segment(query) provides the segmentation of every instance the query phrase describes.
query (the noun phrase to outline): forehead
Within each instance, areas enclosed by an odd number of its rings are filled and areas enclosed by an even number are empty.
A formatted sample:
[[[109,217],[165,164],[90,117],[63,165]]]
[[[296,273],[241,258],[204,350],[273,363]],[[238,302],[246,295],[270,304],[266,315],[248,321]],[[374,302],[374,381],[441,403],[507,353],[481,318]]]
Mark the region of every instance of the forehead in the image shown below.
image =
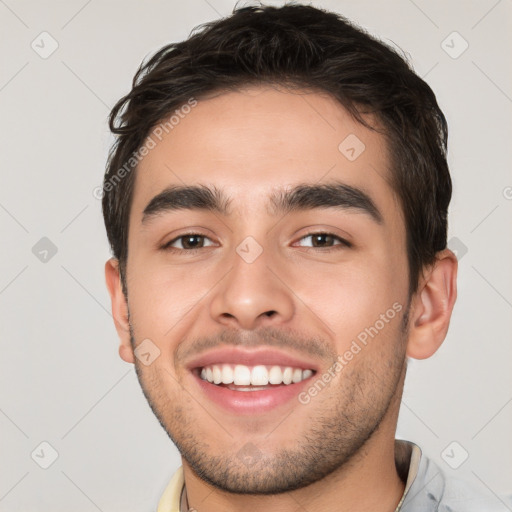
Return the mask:
[[[385,138],[379,133],[360,124],[332,97],[317,92],[280,89],[270,86],[253,86],[234,92],[221,93],[207,99],[199,100],[195,106],[185,109],[168,124],[150,134],[152,148],[138,165],[131,214],[133,220],[142,220],[142,212],[151,199],[170,186],[177,185],[209,184],[223,190],[230,199],[230,210],[240,214],[263,208],[268,209],[268,199],[275,188],[286,188],[301,183],[319,184],[335,180],[365,191],[383,211],[396,210],[396,199],[389,183],[389,160]]]

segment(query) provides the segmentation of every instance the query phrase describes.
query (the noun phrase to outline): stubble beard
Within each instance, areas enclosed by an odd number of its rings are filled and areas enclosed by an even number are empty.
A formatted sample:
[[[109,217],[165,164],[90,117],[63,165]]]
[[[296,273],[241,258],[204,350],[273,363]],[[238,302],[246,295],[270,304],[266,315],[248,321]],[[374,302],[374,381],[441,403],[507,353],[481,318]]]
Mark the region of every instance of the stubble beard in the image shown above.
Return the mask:
[[[148,371],[139,361],[135,362],[136,372],[143,392],[153,412],[164,429],[177,447],[183,459],[202,480],[223,491],[237,494],[268,495],[284,493],[308,486],[335,472],[349,467],[362,453],[362,449],[378,430],[385,417],[398,411],[406,369],[405,347],[407,338],[409,306],[407,307],[393,344],[392,354],[383,357],[385,363],[376,364],[377,357],[363,359],[356,364],[349,364],[342,370],[342,375],[307,405],[297,404],[294,410],[299,412],[298,419],[304,420],[304,407],[314,407],[307,416],[308,425],[304,426],[299,438],[295,440],[293,449],[286,448],[265,452],[265,443],[246,443],[242,449],[223,453],[213,450],[208,441],[208,429],[216,428],[215,422],[209,416],[202,422],[191,416],[187,402],[194,404],[194,400],[183,390],[177,389],[173,397],[165,393],[169,385],[165,370]],[[275,435],[282,435],[288,422],[293,422],[293,411],[275,431]],[[135,339],[130,325],[133,347]],[[228,446],[237,445],[232,438]],[[196,404],[195,409],[207,413]],[[180,388],[173,379],[174,388]],[[244,449],[250,456],[243,456]],[[275,426],[269,425],[269,433]],[[370,343],[380,342],[377,338]]]

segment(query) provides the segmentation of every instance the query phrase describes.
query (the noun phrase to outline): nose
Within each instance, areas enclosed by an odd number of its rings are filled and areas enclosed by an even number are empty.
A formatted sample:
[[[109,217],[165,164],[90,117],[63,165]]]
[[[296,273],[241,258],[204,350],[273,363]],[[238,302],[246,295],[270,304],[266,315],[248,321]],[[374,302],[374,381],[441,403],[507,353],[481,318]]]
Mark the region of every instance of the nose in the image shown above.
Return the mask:
[[[250,330],[265,326],[277,326],[285,323],[293,317],[295,309],[293,293],[286,284],[286,276],[281,276],[277,265],[270,262],[267,256],[268,251],[263,251],[257,259],[249,263],[237,253],[233,256],[231,269],[215,288],[210,305],[210,314],[215,321],[225,326],[235,328]]]

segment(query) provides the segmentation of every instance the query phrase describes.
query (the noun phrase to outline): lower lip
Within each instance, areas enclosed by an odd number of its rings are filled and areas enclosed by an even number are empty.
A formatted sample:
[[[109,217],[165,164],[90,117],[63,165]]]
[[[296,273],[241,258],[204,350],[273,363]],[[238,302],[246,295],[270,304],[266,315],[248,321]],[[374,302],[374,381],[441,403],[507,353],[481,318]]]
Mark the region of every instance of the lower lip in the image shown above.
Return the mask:
[[[298,383],[277,386],[272,388],[256,391],[235,391],[223,386],[216,385],[202,379],[194,373],[193,375],[205,395],[211,400],[220,406],[229,411],[239,414],[256,414],[269,411],[294,399],[309,382],[314,375]]]

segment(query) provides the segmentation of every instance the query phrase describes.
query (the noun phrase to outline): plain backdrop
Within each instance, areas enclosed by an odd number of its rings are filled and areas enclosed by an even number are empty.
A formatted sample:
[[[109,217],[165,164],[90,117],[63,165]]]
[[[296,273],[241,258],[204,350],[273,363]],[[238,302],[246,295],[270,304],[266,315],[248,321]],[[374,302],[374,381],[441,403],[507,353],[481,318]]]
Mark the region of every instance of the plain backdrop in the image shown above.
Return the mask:
[[[128,91],[139,62],[168,42],[185,39],[196,25],[228,15],[235,5],[233,0],[148,1],[54,0],[48,2],[0,0],[0,173],[1,258],[0,263],[1,366],[0,377],[0,511],[154,511],[161,491],[180,463],[179,454],[151,412],[141,392],[132,366],[121,361],[102,269],[109,253],[98,199],[92,193],[100,184],[111,139],[105,122],[111,106]],[[511,163],[512,75],[510,62],[512,7],[510,0],[453,1],[399,0],[380,2],[342,0],[311,2],[342,14],[407,52],[417,73],[431,85],[450,123],[449,158],[455,191],[450,209],[449,244],[459,256],[459,295],[446,341],[434,358],[410,363],[397,437],[413,440],[450,475],[466,478],[486,494],[512,490],[512,328],[512,184]]]

